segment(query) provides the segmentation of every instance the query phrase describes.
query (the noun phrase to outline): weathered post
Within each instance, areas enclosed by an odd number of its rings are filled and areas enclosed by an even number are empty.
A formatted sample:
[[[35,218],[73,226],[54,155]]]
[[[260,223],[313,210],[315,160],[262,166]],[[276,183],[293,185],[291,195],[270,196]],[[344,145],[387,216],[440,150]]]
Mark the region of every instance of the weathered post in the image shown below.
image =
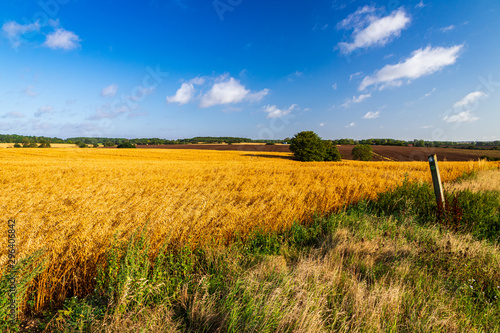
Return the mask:
[[[431,154],[428,158],[430,166],[432,176],[433,184],[436,200],[438,207],[444,209],[445,205],[444,193],[443,190],[437,160],[437,158],[435,154]]]

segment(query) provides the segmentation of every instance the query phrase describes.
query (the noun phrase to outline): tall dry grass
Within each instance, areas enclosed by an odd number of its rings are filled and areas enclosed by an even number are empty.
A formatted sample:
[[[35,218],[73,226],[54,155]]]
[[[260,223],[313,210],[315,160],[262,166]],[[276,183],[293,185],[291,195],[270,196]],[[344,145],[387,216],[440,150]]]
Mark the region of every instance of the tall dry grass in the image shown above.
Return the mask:
[[[51,302],[58,304],[69,295],[84,296],[93,290],[97,266],[102,264],[104,254],[115,238],[122,240],[130,236],[131,232],[148,221],[152,257],[163,242],[182,243],[229,242],[235,234],[243,235],[255,228],[278,230],[289,226],[294,221],[310,222],[315,213],[326,213],[337,210],[364,198],[375,198],[377,194],[401,183],[405,177],[410,181],[430,181],[427,163],[413,162],[404,163],[380,162],[300,163],[290,159],[290,154],[180,150],[158,150],[28,149],[6,149],[0,151],[0,212],[4,219],[17,219],[17,256],[23,257],[40,249],[45,249],[49,263],[46,269],[36,280],[31,290],[36,290],[36,298],[32,300],[35,309],[40,310]],[[466,172],[488,168],[490,164],[483,162],[441,162],[440,167],[443,181],[452,180]],[[1,249],[0,268],[6,265],[6,251]],[[2,233],[6,232],[7,223],[1,226]]]

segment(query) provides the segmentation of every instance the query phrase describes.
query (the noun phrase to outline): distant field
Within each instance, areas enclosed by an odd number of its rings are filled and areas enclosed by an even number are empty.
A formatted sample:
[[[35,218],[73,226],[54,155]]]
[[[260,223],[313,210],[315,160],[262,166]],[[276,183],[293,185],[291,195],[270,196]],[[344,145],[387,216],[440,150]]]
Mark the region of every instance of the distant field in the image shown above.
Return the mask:
[[[77,147],[73,144],[61,144],[51,143],[51,147],[54,148],[74,148]],[[13,148],[13,147],[15,143],[0,143],[0,148]]]
[[[407,147],[395,146],[372,146],[375,154],[373,160],[376,161],[427,161],[428,155],[433,154],[437,154],[440,161],[463,161],[476,160],[482,156],[486,155],[493,157],[500,158],[500,150],[475,150],[448,148]],[[192,144],[190,145],[159,145],[137,146],[138,148],[147,149],[192,149],[215,150],[251,151],[256,152],[290,152],[289,145],[277,144],[278,145],[246,144],[235,144],[231,145],[213,144]],[[351,160],[353,159],[351,152],[354,145],[338,145],[339,150],[344,159]]]
[[[0,149],[0,183],[0,206],[4,218],[17,219],[18,255],[24,256],[44,247],[51,259],[48,269],[37,280],[38,297],[36,303],[38,309],[48,304],[49,300],[61,301],[69,291],[80,296],[91,292],[98,264],[102,263],[103,254],[111,246],[114,234],[120,239],[130,236],[131,231],[148,223],[153,255],[162,242],[184,243],[229,242],[235,234],[244,235],[253,229],[278,230],[288,227],[295,221],[308,223],[315,213],[328,213],[342,208],[363,198],[374,198],[380,193],[396,186],[406,178],[410,181],[430,181],[429,163],[411,162],[360,162],[354,161],[303,163],[291,160],[291,153],[268,152],[130,149],[22,149]],[[482,169],[494,164],[474,162],[445,162],[440,164],[443,182],[454,179],[466,171]],[[1,252],[0,267],[6,265],[6,254]],[[0,232],[6,234],[7,224],[2,224]]]

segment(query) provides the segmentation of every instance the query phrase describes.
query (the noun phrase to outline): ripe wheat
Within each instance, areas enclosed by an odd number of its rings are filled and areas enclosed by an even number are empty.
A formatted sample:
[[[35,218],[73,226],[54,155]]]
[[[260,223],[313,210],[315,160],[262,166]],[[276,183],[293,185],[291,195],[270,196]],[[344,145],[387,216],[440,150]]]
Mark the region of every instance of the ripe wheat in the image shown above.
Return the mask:
[[[406,178],[410,181],[430,181],[429,164],[421,162],[341,162],[301,163],[290,159],[290,154],[182,150],[36,149],[0,149],[0,212],[3,219],[16,219],[18,257],[22,257],[44,247],[50,259],[49,266],[36,280],[33,288],[37,290],[36,308],[41,309],[51,300],[58,302],[69,292],[80,296],[92,291],[97,266],[102,264],[105,252],[110,248],[114,238],[123,239],[148,222],[147,227],[152,245],[151,256],[165,242],[185,243],[227,242],[236,234],[243,235],[253,229],[277,230],[289,226],[294,221],[309,222],[315,213],[322,214],[337,210],[363,198],[375,198],[377,194],[398,185]],[[454,179],[466,171],[485,169],[490,165],[485,162],[440,162],[443,182]],[[5,267],[7,261],[6,250],[1,249],[0,267]],[[7,223],[1,223],[1,233],[6,234]]]

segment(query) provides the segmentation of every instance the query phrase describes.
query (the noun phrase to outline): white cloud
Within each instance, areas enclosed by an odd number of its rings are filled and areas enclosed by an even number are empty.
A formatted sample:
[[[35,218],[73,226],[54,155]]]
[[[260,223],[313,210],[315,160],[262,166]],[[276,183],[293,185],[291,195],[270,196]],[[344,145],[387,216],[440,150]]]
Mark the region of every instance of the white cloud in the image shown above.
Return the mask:
[[[470,93],[463,98],[459,101],[454,104],[455,109],[456,108],[470,108],[474,106],[474,105],[479,99],[487,96],[486,94],[480,91],[476,91]]]
[[[345,126],[346,128],[353,127],[355,126],[355,122],[351,122],[351,123]]]
[[[38,21],[28,24],[23,25],[18,23],[14,21],[3,23],[2,30],[4,34],[9,40],[13,48],[17,48],[23,43],[21,38],[24,34],[35,31],[40,31],[41,26]]]
[[[49,105],[50,106],[44,106],[39,108],[35,113],[35,117],[39,117],[45,114],[49,114],[53,112],[53,107]]]
[[[371,94],[361,94],[361,95],[357,97],[355,96],[352,97],[352,99],[347,99],[345,103],[340,106],[342,106],[347,108],[348,107],[353,103],[360,103],[366,99],[371,97]]]
[[[268,113],[266,117],[267,118],[280,118],[289,114],[295,109],[297,108],[297,104],[293,104],[287,109],[280,109],[275,105],[268,105],[264,107],[264,111]]]
[[[450,114],[446,114],[443,118],[444,122],[453,123],[472,122],[480,119],[474,115],[472,111],[477,108],[479,99],[487,97],[487,94],[480,91],[476,91],[468,94],[463,98],[454,104],[454,111]]]
[[[414,7],[417,8],[424,8],[426,6],[422,0]]]
[[[238,103],[244,101],[258,102],[269,93],[268,88],[255,93],[252,93],[247,89],[237,80],[231,77],[228,79],[224,76],[219,79],[223,80],[214,84],[211,88],[202,98],[200,103],[200,107],[208,107],[216,105],[221,105]]]
[[[456,28],[455,27],[454,25],[449,25],[451,26],[444,27],[438,30],[442,32],[447,32],[452,30]]]
[[[364,73],[360,71],[358,72],[357,72],[353,74],[350,75],[349,80],[350,81],[355,78],[362,75]]]
[[[349,16],[339,24],[339,27],[347,29],[354,29],[352,36],[354,41],[351,43],[342,42],[338,44],[344,54],[348,54],[359,48],[366,48],[372,46],[383,46],[389,42],[394,38],[400,36],[402,30],[407,28],[411,21],[411,19],[402,8],[394,11],[389,15],[381,18],[374,15],[375,8],[367,6],[365,6]]]
[[[366,113],[363,117],[363,119],[374,119],[379,117],[380,115],[380,111],[377,111],[375,112],[370,111]]]
[[[332,88],[335,90],[337,90],[337,86],[338,87],[337,83],[333,83],[335,84],[332,84]]]
[[[190,80],[189,79],[189,83],[190,83],[194,85],[201,85],[205,83],[205,78],[203,77],[196,77],[194,78]]]
[[[190,83],[183,83],[174,96],[171,96],[167,97],[167,103],[178,103],[181,105],[185,104],[190,102],[194,96],[195,92],[194,84]]]
[[[429,46],[424,49],[419,49],[412,52],[411,57],[395,65],[387,65],[370,76],[366,76],[363,80],[358,89],[361,91],[372,85],[382,84],[381,89],[390,86],[400,86],[404,83],[408,83],[412,80],[424,76],[429,75],[447,66],[455,63],[460,51],[464,45],[457,45],[448,48],[444,47],[438,47],[432,48]]]
[[[475,117],[472,113],[471,111],[464,111],[451,115],[447,115],[443,117],[444,122],[453,123],[472,122],[477,120],[480,118]]]
[[[320,123],[319,125],[320,127],[324,127],[325,125],[325,123]]]
[[[118,89],[118,85],[116,84],[112,84],[108,86],[104,88],[103,88],[100,94],[101,97],[114,97],[116,94]]]
[[[46,42],[42,45],[54,49],[58,49],[71,50],[76,48],[80,46],[80,39],[74,32],[68,31],[62,28],[58,28],[53,32],[47,35]]]
[[[436,90],[435,86],[430,92],[425,94],[424,97],[425,98],[431,96]]]

